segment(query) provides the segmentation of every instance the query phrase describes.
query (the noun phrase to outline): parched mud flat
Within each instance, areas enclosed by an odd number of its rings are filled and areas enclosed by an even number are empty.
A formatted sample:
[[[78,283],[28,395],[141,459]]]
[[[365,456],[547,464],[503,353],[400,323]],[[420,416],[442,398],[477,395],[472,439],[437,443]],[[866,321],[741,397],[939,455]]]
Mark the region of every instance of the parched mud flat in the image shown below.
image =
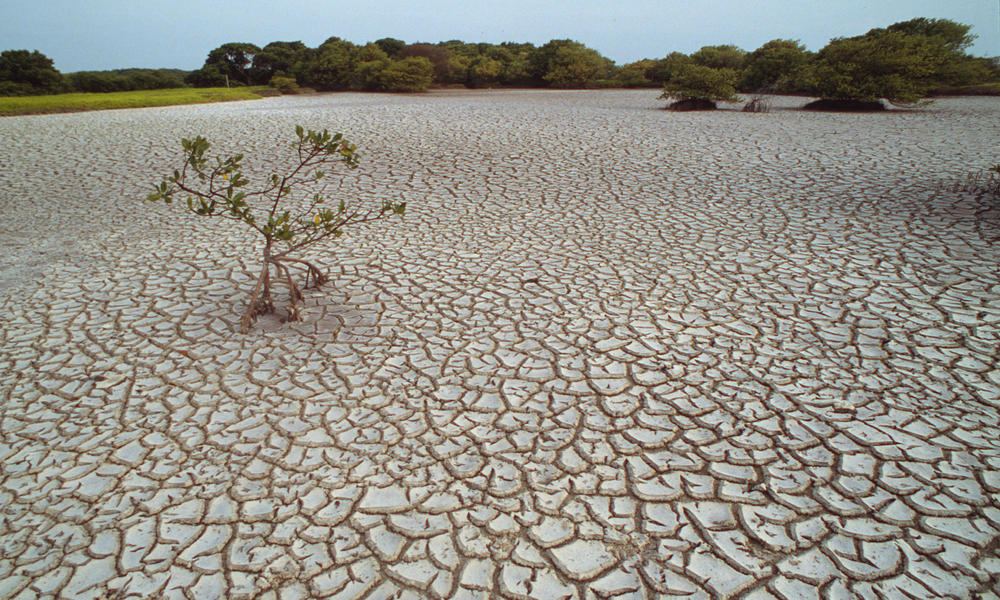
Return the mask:
[[[1,119],[0,127],[0,598],[641,598],[645,599],[1000,598],[1000,244],[982,198],[951,190],[956,178],[999,161],[1000,103],[995,99],[944,99],[925,110],[866,115],[813,114],[788,109],[804,101],[787,99],[771,114],[667,114],[653,91],[442,93],[415,96],[333,95],[231,104]],[[296,124],[347,132],[362,147],[362,167],[344,177],[341,193],[364,201],[406,199],[409,213],[400,223],[359,229],[314,254],[334,275],[325,289],[309,291],[303,323],[263,319],[248,336],[235,333],[256,262],[245,250],[254,240],[227,224],[195,221],[176,208],[143,203],[148,186],[177,162],[180,136],[204,135],[224,149],[244,149],[258,168],[276,160]]]

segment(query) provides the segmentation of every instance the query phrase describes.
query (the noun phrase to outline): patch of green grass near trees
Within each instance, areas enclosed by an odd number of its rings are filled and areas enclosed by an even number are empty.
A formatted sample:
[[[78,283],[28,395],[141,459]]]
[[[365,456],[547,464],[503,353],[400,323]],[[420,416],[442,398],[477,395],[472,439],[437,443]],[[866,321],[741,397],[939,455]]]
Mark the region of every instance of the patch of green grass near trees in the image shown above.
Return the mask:
[[[35,114],[163,106],[257,99],[263,97],[252,88],[239,87],[230,89],[224,88],[182,88],[103,93],[77,93],[31,96],[0,97],[0,115],[8,116],[12,115]]]

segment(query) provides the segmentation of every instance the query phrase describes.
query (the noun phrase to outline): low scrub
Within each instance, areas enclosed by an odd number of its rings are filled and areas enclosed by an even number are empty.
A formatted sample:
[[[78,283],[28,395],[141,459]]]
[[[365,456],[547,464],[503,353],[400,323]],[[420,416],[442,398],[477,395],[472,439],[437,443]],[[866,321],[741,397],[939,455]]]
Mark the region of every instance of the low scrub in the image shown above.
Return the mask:
[[[270,79],[269,86],[283,94],[294,94],[299,93],[300,89],[294,77],[280,76],[275,76]]]

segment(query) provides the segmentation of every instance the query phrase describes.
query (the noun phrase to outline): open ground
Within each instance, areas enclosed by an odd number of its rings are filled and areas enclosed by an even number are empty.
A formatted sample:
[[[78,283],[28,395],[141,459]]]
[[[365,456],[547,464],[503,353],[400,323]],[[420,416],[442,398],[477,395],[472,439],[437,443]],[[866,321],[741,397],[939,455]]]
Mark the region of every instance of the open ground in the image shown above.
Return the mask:
[[[206,105],[0,119],[0,598],[646,598],[665,599],[943,598],[997,600],[1000,575],[1000,227],[988,199],[954,188],[956,179],[998,162],[1000,103],[996,98],[946,98],[923,110],[851,115],[797,112],[802,99],[781,99],[773,113],[669,113],[650,91],[461,91],[407,96],[340,94]],[[203,134],[223,150],[244,151],[260,171],[282,154],[296,124],[345,132],[361,147],[361,169],[344,174],[338,193],[364,200],[405,200],[409,208],[403,221],[354,230],[311,256],[331,270],[332,282],[309,293],[303,322],[263,318],[247,336],[235,331],[253,278],[252,238],[227,223],[207,223],[142,198],[179,157],[179,138]]]

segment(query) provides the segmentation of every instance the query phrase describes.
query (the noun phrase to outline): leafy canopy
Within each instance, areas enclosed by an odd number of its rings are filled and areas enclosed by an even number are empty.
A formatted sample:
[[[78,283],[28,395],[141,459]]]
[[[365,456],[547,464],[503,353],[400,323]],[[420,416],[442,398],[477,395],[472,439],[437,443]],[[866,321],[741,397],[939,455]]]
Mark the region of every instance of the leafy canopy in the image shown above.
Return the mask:
[[[947,58],[948,51],[940,38],[910,35],[897,31],[882,30],[856,37],[834,39],[818,53],[811,74],[813,86],[819,96],[826,99],[865,101],[876,101],[883,98],[893,102],[911,103],[919,101],[937,82],[936,75]]]
[[[689,56],[694,63],[701,65],[717,69],[730,69],[736,71],[742,68],[746,55],[745,51],[733,45],[717,45],[713,46],[705,46]]]
[[[18,50],[6,50],[0,53],[0,95],[24,95],[47,94],[63,91],[64,85],[63,78],[59,71],[54,68],[52,60],[38,51]]]
[[[766,43],[746,56],[739,80],[740,90],[760,90],[769,89],[780,92],[795,91],[794,79],[808,63],[810,55],[802,44],[796,41],[780,39],[775,39]]]
[[[729,69],[718,69],[696,64],[689,64],[680,66],[670,80],[664,85],[662,99],[686,100],[706,100],[712,102],[733,102],[738,101],[735,88],[736,78],[736,73]]]
[[[380,70],[376,79],[380,90],[395,92],[412,92],[424,90],[430,85],[433,79],[434,68],[429,59],[422,57],[409,57],[401,60],[393,61]]]
[[[222,74],[228,76],[231,80],[251,84],[249,69],[255,56],[261,49],[254,44],[246,43],[227,43],[211,51],[208,55],[203,68],[214,67]]]
[[[984,62],[967,55],[964,50],[975,38],[969,34],[970,26],[943,19],[919,18],[872,30],[861,36],[834,39],[816,55],[810,74],[812,91],[825,99],[860,101],[864,102],[885,99],[891,102],[911,103],[919,101],[933,88],[943,85],[961,85],[980,82],[989,77],[989,68]]]
[[[944,40],[945,44],[954,50],[965,50],[973,43],[977,36],[970,34],[971,26],[944,19],[915,18],[904,22],[899,22],[889,26],[886,30],[912,35],[919,35],[931,37],[938,37]]]

